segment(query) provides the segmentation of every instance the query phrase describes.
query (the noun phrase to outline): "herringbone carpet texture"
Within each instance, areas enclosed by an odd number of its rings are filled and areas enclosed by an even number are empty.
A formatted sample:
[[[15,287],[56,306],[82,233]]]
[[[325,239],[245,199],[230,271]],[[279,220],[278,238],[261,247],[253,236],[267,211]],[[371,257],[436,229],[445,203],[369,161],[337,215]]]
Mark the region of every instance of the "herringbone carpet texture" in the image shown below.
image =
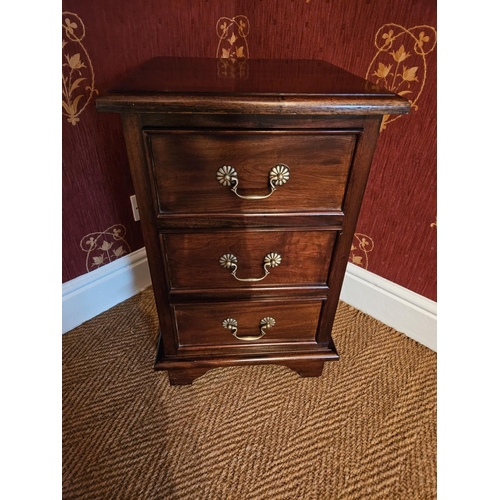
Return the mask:
[[[307,379],[284,367],[271,365],[217,369],[208,372],[191,386],[169,387],[167,373],[152,370],[156,347],[157,327],[152,291],[148,289],[63,336],[63,499],[136,500],[164,499],[215,500],[277,499],[404,500],[436,498],[436,356],[434,352],[345,304],[340,304],[333,333],[341,358],[339,362],[326,363],[322,377]]]

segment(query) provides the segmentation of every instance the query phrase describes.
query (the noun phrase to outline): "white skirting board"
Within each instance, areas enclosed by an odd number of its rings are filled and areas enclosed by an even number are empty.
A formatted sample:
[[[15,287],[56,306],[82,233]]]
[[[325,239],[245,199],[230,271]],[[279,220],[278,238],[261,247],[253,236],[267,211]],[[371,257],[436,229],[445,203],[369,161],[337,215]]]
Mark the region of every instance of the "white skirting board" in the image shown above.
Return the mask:
[[[132,253],[124,256],[106,265],[63,284],[62,289],[62,314],[63,334],[123,301],[133,296],[151,285],[151,281],[145,248],[142,248]]]
[[[437,352],[437,303],[428,299],[368,271],[349,263],[340,298],[345,302],[430,348]],[[63,334],[150,286],[151,282],[145,249],[142,248],[111,263],[63,284],[62,294]]]
[[[397,284],[372,273],[349,262],[345,276],[340,299],[389,326],[437,352],[437,303]]]

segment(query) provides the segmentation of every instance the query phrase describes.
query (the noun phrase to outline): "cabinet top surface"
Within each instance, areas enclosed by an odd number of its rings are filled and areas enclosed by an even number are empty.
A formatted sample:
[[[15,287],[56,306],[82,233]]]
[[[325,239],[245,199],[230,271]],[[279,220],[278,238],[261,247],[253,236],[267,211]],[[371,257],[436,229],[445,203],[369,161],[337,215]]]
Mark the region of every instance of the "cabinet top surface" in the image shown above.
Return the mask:
[[[290,105],[296,111],[303,104],[312,104],[315,109],[323,108],[325,112],[346,114],[352,106],[364,107],[362,114],[408,113],[409,105],[407,100],[375,84],[324,61],[314,60],[241,60],[197,58],[158,57],[145,62],[107,92],[97,99],[98,111],[138,112],[159,111],[182,112],[181,102],[186,110],[191,105],[191,111],[204,112],[197,104],[210,105],[216,99],[221,109],[225,109],[224,102],[244,103],[239,112],[248,112],[244,105],[251,102],[254,108],[261,102],[264,108],[280,103],[282,109]]]

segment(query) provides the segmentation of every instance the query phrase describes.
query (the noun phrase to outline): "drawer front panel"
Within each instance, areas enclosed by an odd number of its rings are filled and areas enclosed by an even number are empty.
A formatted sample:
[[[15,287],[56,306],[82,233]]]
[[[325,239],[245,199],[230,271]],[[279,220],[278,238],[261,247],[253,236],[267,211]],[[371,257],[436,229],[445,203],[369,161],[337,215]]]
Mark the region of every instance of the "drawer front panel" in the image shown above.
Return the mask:
[[[227,131],[145,130],[146,148],[149,154],[153,188],[159,214],[185,213],[190,214],[214,213],[219,214],[235,213],[292,212],[341,210],[349,171],[357,136],[355,132],[309,131],[265,131]]]
[[[336,235],[335,231],[304,230],[300,231],[256,230],[241,231],[181,232],[164,233],[162,237],[172,289],[205,289],[253,287],[322,285],[326,284],[331,255]]]
[[[316,333],[322,301],[299,301],[286,303],[273,301],[240,301],[221,303],[208,303],[177,306],[174,308],[180,346],[225,345],[236,345],[247,346],[255,344],[266,344],[292,342],[311,343],[315,342]]]

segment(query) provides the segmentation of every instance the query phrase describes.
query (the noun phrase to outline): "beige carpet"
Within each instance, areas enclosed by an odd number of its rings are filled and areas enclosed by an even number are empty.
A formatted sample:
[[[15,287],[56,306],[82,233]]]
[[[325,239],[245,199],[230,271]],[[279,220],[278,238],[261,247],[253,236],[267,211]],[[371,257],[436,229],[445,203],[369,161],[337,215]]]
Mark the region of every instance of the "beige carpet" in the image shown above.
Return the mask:
[[[363,499],[404,500],[436,498],[436,353],[345,304],[339,305],[333,335],[341,358],[339,362],[326,363],[322,378],[304,379],[285,367],[270,365],[213,369],[189,386],[169,387],[167,373],[153,371],[157,332],[157,323],[152,291],[149,289],[63,336],[63,499],[144,499],[235,500],[258,499]]]

